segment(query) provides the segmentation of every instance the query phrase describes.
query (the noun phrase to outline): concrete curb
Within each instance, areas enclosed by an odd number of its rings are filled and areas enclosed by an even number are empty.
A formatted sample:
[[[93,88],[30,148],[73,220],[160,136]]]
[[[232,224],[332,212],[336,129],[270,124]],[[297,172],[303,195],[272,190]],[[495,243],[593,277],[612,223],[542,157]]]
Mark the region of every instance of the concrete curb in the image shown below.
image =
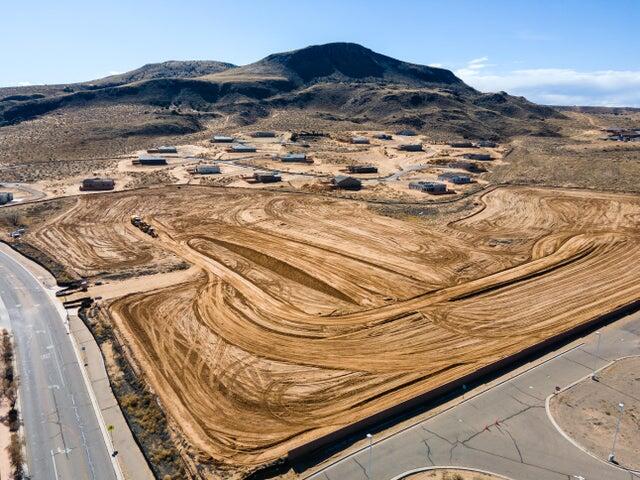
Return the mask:
[[[401,480],[405,478],[410,475],[427,471],[438,470],[444,470],[448,469],[453,470],[459,470],[466,471],[474,473],[479,473],[496,477],[498,479],[508,480],[512,480],[511,478],[496,474],[495,473],[479,469],[465,467],[455,466],[434,466],[430,467],[422,467],[410,470],[405,472],[390,479],[391,480]]]
[[[592,377],[593,373],[591,373],[583,377],[562,388],[557,392],[550,395],[545,399],[545,409],[546,415],[550,422],[559,433],[576,448],[602,463],[617,469],[634,474],[640,474],[640,471],[635,470],[606,461],[592,453],[576,441],[563,430],[556,421],[550,411],[550,402],[553,397],[570,389],[588,379]],[[595,370],[599,372],[609,367],[619,361],[630,358],[638,358],[640,355],[630,355],[626,356],[620,357]]]

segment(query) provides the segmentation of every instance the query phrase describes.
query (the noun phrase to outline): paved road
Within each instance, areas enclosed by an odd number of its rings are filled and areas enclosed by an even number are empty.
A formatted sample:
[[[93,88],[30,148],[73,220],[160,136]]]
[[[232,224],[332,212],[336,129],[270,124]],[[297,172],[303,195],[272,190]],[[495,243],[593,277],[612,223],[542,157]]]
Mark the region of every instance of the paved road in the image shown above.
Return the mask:
[[[89,397],[67,330],[51,298],[37,280],[19,264],[4,253],[0,251],[0,324],[9,322],[16,342],[22,413],[26,442],[28,473],[32,480],[54,480],[115,479],[114,469]]]
[[[546,415],[545,398],[553,392],[556,385],[563,387],[589,374],[596,365],[600,367],[621,356],[640,354],[640,312],[601,329],[602,339],[599,355],[595,355],[595,335],[586,336],[583,344],[450,409],[377,443],[374,438],[372,474],[367,473],[369,454],[367,448],[309,477],[315,480],[333,480],[388,479],[414,468],[437,465],[454,465],[478,468],[504,475],[516,480],[573,480],[577,475],[589,480],[629,480],[640,479],[640,475],[633,475],[595,459],[574,446],[555,429]]]
[[[42,199],[46,197],[45,193],[35,189],[25,184],[13,183],[5,183],[1,184],[9,188],[13,188],[25,191],[32,196],[25,200],[15,200],[7,204],[1,205],[0,204],[0,208],[7,207],[22,203],[27,203],[35,201]]]

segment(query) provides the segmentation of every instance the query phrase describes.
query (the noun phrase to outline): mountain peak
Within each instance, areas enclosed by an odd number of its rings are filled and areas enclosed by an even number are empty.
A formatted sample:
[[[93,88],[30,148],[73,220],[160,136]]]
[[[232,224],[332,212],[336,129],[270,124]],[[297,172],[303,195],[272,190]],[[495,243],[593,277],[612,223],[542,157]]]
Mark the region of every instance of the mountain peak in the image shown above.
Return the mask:
[[[314,45],[291,51],[272,54],[257,62],[225,72],[235,76],[245,74],[252,77],[259,76],[284,78],[298,85],[327,80],[365,80],[386,81],[423,86],[427,84],[442,84],[469,88],[451,72],[447,70],[404,62],[375,52],[357,43],[336,42],[319,45]]]

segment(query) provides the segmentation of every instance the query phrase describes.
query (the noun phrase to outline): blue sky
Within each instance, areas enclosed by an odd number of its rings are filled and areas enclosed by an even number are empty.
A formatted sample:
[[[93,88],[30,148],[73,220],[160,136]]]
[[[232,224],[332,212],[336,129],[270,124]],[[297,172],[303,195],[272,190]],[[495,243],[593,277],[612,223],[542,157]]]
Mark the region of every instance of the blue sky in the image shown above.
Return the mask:
[[[640,0],[533,0],[367,1],[301,0],[225,1],[184,0],[180,1],[114,0],[110,2],[7,0],[3,6],[3,17],[0,23],[0,86],[83,81],[133,69],[147,63],[173,59],[197,59],[220,60],[243,64],[258,60],[268,54],[331,41],[350,41],[360,43],[374,50],[403,60],[449,68],[471,85],[483,91],[504,90],[542,103],[640,106]]]

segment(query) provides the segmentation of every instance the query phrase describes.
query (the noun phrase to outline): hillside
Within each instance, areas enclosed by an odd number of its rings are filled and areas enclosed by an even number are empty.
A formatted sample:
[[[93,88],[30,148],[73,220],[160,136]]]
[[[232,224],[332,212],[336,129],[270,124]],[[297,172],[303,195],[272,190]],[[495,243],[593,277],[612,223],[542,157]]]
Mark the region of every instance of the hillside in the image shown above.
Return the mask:
[[[9,89],[0,89],[0,128],[15,138],[8,140],[12,158],[46,154],[50,158],[108,155],[165,140],[179,142],[182,134],[248,126],[277,128],[282,130],[315,127],[333,131],[358,128],[392,129],[410,127],[443,139],[455,137],[505,139],[518,135],[555,136],[558,130],[548,119],[563,118],[562,114],[553,108],[536,105],[521,97],[514,97],[504,92],[485,94],[470,87],[448,70],[403,62],[353,43],[333,43],[270,55],[255,63],[238,67],[220,62],[168,62],[148,65],[130,72],[80,84]],[[49,145],[40,153],[30,139],[45,136]],[[59,127],[60,117],[64,119],[66,135],[57,130],[47,135],[46,130]],[[101,125],[98,129],[87,126],[87,121]]]
[[[234,66],[233,64],[215,61],[166,61],[166,62],[147,64],[134,70],[89,81],[69,84],[36,85],[9,87],[0,88],[0,102],[20,101],[40,99],[45,97],[70,93],[77,91],[91,90],[108,87],[113,87],[143,80],[167,78],[192,78],[217,73]]]

